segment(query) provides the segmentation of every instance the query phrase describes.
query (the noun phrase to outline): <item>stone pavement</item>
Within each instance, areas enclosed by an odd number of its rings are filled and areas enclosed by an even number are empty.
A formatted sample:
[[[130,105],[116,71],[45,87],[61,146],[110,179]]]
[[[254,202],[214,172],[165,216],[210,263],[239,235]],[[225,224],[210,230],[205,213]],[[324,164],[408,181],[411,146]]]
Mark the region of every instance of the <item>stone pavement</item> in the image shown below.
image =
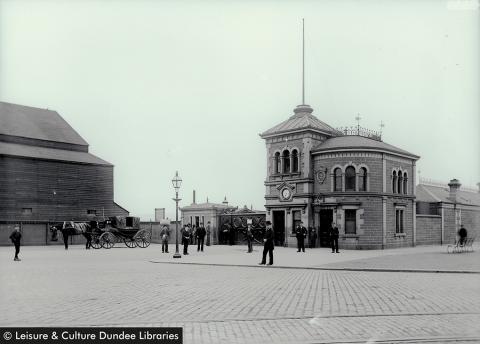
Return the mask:
[[[12,262],[13,247],[0,247],[0,326],[183,326],[185,343],[350,343],[399,342],[406,343],[433,342],[437,343],[480,342],[480,273],[442,273],[361,271],[365,268],[415,267],[419,265],[432,271],[447,264],[449,269],[469,267],[474,271],[478,269],[473,261],[479,261],[478,252],[453,255],[438,255],[444,247],[425,247],[380,251],[346,251],[335,255],[324,249],[309,250],[304,254],[285,248],[275,248],[276,262],[289,268],[258,267],[260,247],[252,254],[245,253],[244,248],[223,246],[207,247],[203,254],[192,250],[190,255],[174,261],[171,256],[175,248],[171,245],[169,255],[161,253],[160,245],[153,245],[146,249],[127,249],[120,246],[110,250],[85,250],[79,245],[67,251],[58,246],[42,247],[22,247],[21,262]],[[330,265],[336,269],[346,266],[359,267],[358,271],[327,270]],[[213,263],[229,264],[224,266],[208,265]],[[206,265],[184,264],[198,262]]]

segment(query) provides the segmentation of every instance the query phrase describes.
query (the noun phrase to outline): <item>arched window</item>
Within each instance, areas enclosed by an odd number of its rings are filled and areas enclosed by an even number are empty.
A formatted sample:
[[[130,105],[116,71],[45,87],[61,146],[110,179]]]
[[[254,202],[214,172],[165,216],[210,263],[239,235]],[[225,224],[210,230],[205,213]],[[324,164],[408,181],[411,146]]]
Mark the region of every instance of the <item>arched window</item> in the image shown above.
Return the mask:
[[[361,167],[359,171],[359,191],[367,191],[367,170],[365,167]]]
[[[340,168],[336,168],[334,171],[334,191],[342,191],[342,172]]]
[[[407,194],[407,174],[408,173],[404,172],[403,179],[403,193],[406,194]]]
[[[398,193],[402,193],[402,189],[403,179],[402,173],[400,170],[398,173],[398,184],[397,191]]]
[[[277,174],[281,172],[281,164],[280,153],[278,152],[275,153],[274,164],[274,173]]]
[[[393,172],[392,183],[392,193],[396,193],[397,187],[397,176],[396,171]]]
[[[356,174],[355,169],[353,166],[348,166],[345,171],[345,190],[348,191],[355,191],[356,178]]]
[[[283,158],[284,162],[283,173],[290,173],[290,152],[288,150],[284,150],[283,153]]]
[[[298,172],[299,170],[299,165],[298,152],[295,148],[292,152],[292,172]]]

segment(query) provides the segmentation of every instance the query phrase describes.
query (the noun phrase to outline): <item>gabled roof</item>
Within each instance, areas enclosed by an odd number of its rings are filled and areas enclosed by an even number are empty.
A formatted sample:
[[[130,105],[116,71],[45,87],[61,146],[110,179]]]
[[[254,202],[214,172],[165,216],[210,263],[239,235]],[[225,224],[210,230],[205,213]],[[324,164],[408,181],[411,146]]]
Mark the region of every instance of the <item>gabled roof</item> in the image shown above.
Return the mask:
[[[315,153],[338,150],[366,150],[383,151],[410,157],[413,159],[419,159],[420,157],[411,153],[381,141],[357,135],[346,135],[342,136],[334,137],[326,140],[312,149],[312,153]]]
[[[269,137],[292,132],[307,130],[311,130],[321,132],[331,136],[337,135],[338,131],[332,127],[325,123],[320,120],[312,114],[313,110],[309,105],[298,105],[294,110],[295,114],[288,119],[266,131],[259,135],[263,138]]]
[[[67,143],[77,145],[88,146],[88,144],[61,116],[55,111],[2,102],[0,102],[0,135],[16,136],[18,137],[49,141]]]
[[[106,161],[101,159],[90,153],[77,151],[65,150],[60,149],[18,144],[5,142],[0,141],[0,157],[2,155],[15,157],[51,160],[80,163],[89,164],[112,166],[111,164]]]
[[[436,203],[440,202],[449,203],[455,203],[449,198],[450,192],[448,185],[444,187],[424,184],[419,184],[416,188],[416,200],[419,202],[425,202]],[[461,187],[457,192],[457,203],[467,205],[471,205],[480,206],[480,192],[473,192],[464,190],[463,191]]]

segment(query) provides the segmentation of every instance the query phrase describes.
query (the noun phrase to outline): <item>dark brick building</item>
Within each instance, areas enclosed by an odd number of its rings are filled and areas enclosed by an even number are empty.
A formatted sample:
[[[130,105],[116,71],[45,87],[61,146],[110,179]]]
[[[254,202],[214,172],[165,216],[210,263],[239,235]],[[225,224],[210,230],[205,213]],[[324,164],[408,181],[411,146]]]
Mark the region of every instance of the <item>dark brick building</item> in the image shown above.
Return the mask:
[[[69,220],[86,221],[116,215],[128,215],[128,211],[114,203],[114,186],[113,165],[89,153],[88,143],[55,111],[48,110],[0,102],[0,243],[5,245],[10,229],[14,223],[21,223],[25,243],[42,244],[49,243],[46,229],[48,222]]]

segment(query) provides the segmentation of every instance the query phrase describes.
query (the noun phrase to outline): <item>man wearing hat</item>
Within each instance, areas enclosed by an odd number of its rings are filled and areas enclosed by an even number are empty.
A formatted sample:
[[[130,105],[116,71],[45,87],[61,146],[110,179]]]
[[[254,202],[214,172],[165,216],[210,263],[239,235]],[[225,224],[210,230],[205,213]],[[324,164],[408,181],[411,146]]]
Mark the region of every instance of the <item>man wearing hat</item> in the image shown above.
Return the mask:
[[[265,265],[266,263],[266,259],[267,251],[269,254],[269,264],[267,265],[273,265],[273,261],[274,239],[274,234],[272,226],[270,221],[266,221],[266,228],[263,241],[264,241],[264,247],[262,259],[261,263],[258,264],[261,265]]]
[[[300,221],[295,230],[295,234],[297,239],[297,252],[301,252],[301,251],[305,252],[305,244],[304,244],[306,236],[307,236],[307,229],[303,226],[303,222]]]
[[[13,244],[14,244],[15,250],[15,254],[14,261],[20,261],[20,259],[18,257],[18,255],[20,251],[20,243],[22,235],[20,232],[20,229],[18,225],[15,225],[14,230],[9,237]]]

